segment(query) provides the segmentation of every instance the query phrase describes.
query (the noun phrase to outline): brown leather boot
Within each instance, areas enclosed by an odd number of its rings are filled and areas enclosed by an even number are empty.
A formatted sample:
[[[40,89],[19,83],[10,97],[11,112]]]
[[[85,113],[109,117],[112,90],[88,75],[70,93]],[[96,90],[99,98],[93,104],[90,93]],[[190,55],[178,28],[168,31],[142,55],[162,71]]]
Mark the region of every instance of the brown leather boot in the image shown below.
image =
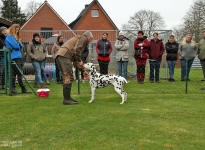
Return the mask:
[[[47,88],[42,82],[41,87],[42,88]]]
[[[71,84],[64,84],[63,87],[63,94],[64,98],[63,103],[65,105],[70,105],[79,104],[77,103],[79,102],[75,101],[72,100],[70,95],[71,91]]]
[[[37,83],[34,83],[34,88],[39,88]]]

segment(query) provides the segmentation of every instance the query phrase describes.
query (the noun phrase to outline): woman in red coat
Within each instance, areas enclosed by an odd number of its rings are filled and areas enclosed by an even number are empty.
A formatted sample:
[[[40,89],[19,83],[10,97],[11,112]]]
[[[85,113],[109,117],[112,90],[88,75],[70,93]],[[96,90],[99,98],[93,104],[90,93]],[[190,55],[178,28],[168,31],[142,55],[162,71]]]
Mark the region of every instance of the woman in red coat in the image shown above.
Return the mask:
[[[144,37],[144,32],[142,31],[138,31],[138,37],[135,41],[134,44],[135,52],[135,56],[134,56],[136,61],[137,69],[137,79],[139,84],[143,84],[144,83],[145,73],[145,68],[146,62],[149,57],[148,52],[147,54],[148,50],[148,49],[150,45],[150,44],[146,37]]]

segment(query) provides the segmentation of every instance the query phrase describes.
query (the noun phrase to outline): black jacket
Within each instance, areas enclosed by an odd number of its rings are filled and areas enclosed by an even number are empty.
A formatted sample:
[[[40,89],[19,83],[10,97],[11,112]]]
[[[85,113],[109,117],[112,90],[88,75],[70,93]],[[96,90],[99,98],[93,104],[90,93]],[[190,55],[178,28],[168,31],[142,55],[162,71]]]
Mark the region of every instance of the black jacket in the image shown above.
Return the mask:
[[[2,50],[5,45],[5,35],[1,34],[0,35],[0,50],[1,48]],[[4,54],[1,50],[0,53],[0,58],[4,57]]]
[[[175,41],[172,43],[169,41],[165,44],[165,48],[167,52],[166,60],[177,60],[177,57],[179,44]]]
[[[86,59],[87,59],[89,52],[88,46],[86,46],[82,52],[81,55],[81,59],[83,63],[87,63]]]
[[[1,34],[0,35],[0,50],[1,48],[2,50],[5,45],[5,35]]]

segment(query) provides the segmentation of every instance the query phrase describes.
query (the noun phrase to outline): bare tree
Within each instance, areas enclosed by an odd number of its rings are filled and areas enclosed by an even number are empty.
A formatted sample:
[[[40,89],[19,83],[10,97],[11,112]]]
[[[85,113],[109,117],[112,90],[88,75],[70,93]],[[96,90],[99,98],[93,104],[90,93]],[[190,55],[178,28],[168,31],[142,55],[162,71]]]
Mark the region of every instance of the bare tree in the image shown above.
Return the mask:
[[[37,2],[34,0],[30,0],[32,1],[28,2],[24,11],[25,15],[26,14],[28,20],[30,17],[31,17],[42,4],[41,2]]]
[[[196,0],[187,12],[185,16],[183,18],[183,23],[180,25],[174,28],[175,31],[178,31],[177,35],[184,36],[185,38],[186,34],[192,34],[196,42],[200,42],[199,41],[202,37],[202,32],[205,28],[205,0]]]
[[[130,19],[127,24],[123,24],[122,27],[123,30],[148,30],[148,32],[144,33],[149,37],[150,37],[152,33],[151,30],[156,30],[163,29],[165,27],[165,23],[163,18],[161,16],[159,12],[155,12],[151,10],[140,10],[133,15],[135,16],[131,16]],[[136,36],[137,35],[136,31],[128,31],[127,34],[130,37]]]

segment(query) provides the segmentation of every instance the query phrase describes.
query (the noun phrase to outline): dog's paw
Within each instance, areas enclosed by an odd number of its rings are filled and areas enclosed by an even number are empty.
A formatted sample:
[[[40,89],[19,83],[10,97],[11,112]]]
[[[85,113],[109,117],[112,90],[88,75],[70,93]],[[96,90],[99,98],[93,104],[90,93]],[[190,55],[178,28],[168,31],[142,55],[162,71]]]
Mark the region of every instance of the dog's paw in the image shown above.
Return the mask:
[[[92,103],[92,100],[90,100],[89,103]]]
[[[119,103],[122,104],[124,104],[124,102]]]

